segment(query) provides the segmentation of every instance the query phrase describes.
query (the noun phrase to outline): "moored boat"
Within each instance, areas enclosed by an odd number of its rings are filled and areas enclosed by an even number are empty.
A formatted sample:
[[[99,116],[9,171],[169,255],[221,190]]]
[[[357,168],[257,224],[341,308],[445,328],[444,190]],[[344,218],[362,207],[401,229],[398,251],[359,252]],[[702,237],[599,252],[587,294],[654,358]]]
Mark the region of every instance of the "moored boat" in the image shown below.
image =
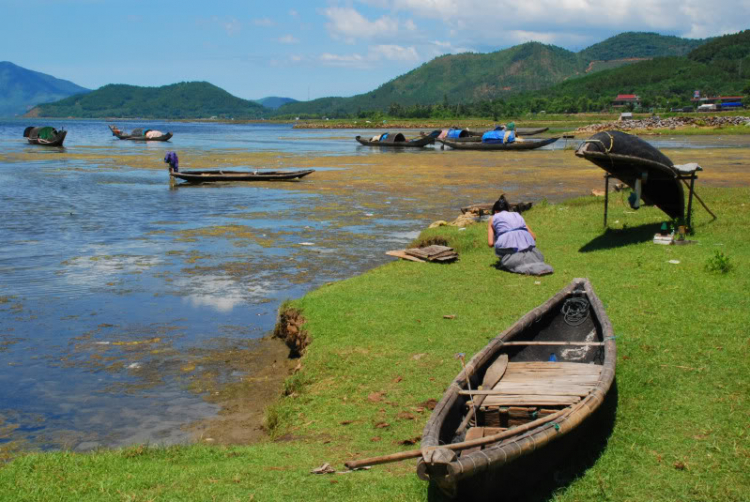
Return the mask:
[[[386,133],[375,136],[369,139],[357,135],[355,139],[361,144],[366,146],[387,147],[409,147],[420,148],[434,143],[441,131],[437,130],[429,134],[423,135],[417,138],[408,139],[401,133],[394,133],[396,134]]]
[[[144,130],[140,128],[132,130],[129,134],[113,125],[108,125],[109,128],[114,136],[121,140],[142,141],[167,141],[172,138],[173,134],[171,132],[163,133],[162,132],[148,129]]]
[[[522,141],[516,141],[509,143],[486,143],[479,141],[471,141],[469,142],[446,139],[438,139],[439,142],[456,150],[472,150],[495,151],[518,150],[529,150],[539,148],[553,143],[559,139],[557,136],[552,138],[538,139],[525,139]]]
[[[616,349],[612,327],[601,302],[587,279],[576,279],[548,301],[528,313],[512,326],[494,339],[468,362],[438,403],[424,429],[417,471],[419,477],[433,484],[450,497],[456,497],[473,485],[485,484],[515,461],[536,451],[576,429],[599,408],[614,381]]]
[[[536,135],[548,131],[549,127],[543,127],[529,128],[517,127],[515,130],[516,134],[523,137]],[[456,138],[463,142],[472,142],[481,141],[482,136],[489,131],[473,131],[468,129],[464,131],[468,134],[464,137]],[[505,127],[498,127],[493,130],[501,130]]]
[[[34,127],[32,126],[25,129],[23,135],[27,139],[30,144],[34,144],[46,146],[62,146],[68,132],[64,130],[59,131],[50,126],[40,127]]]
[[[192,184],[215,182],[241,182],[264,181],[293,181],[298,180],[314,172],[314,170],[278,171],[257,170],[253,171],[204,170],[176,171],[170,169],[170,176]]]

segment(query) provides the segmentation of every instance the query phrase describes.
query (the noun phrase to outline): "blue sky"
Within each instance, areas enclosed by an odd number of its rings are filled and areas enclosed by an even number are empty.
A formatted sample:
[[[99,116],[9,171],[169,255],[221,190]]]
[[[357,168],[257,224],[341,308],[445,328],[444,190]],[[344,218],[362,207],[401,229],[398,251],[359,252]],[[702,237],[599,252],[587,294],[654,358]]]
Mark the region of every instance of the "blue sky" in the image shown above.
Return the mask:
[[[717,0],[710,3],[710,16],[704,0],[335,0],[194,1],[152,0],[49,0],[40,3],[27,0],[0,0],[0,58],[92,89],[111,83],[156,86],[183,81],[206,80],[240,97],[250,99],[276,95],[303,100],[329,96],[348,96],[368,91],[442,54],[468,51],[489,52],[532,40],[578,50],[624,31],[648,31],[699,39],[738,31],[750,27],[750,0]]]

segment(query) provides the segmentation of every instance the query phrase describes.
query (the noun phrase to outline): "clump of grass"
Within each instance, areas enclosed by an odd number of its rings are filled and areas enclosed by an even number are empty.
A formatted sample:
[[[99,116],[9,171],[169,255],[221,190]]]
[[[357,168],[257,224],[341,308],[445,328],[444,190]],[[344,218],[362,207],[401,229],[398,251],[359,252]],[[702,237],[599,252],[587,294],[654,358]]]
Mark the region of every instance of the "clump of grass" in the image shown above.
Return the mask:
[[[711,257],[706,261],[705,268],[706,271],[713,273],[727,274],[732,270],[734,266],[729,257],[720,251],[716,251],[713,257]]]
[[[430,245],[448,246],[448,239],[442,236],[437,235],[424,238],[418,239],[412,243],[411,247],[422,248],[432,246]]]

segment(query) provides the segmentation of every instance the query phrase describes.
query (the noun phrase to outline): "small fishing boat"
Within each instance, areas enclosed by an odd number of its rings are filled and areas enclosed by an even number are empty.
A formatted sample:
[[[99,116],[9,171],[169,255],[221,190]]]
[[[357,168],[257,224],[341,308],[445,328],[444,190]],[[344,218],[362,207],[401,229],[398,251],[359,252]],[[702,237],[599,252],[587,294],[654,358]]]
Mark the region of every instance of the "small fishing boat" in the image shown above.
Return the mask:
[[[421,449],[347,462],[346,466],[352,469],[418,457],[417,474],[422,479],[428,481],[450,497],[469,494],[478,486],[492,486],[494,481],[501,479],[524,458],[542,454],[544,446],[591,424],[588,420],[600,407],[613,384],[615,374],[616,348],[613,329],[602,304],[588,279],[574,279],[571,283],[543,304],[533,309],[509,328],[492,340],[465,365],[459,353],[464,368],[450,385],[434,409],[423,431]]]
[[[526,128],[520,127],[516,127],[515,131],[517,135],[523,137],[536,135],[548,131],[549,127]],[[482,136],[489,131],[473,131],[466,129],[467,136],[458,138],[457,139],[463,142],[481,141]],[[495,130],[503,130],[502,126],[494,129]]]
[[[205,170],[178,171],[170,170],[170,176],[192,184],[215,182],[241,182],[264,181],[293,181],[298,180],[314,172],[314,170],[278,171],[266,171],[262,170],[250,171]]]
[[[121,140],[144,141],[167,141],[174,135],[170,132],[162,133],[159,131],[150,130],[148,129],[144,130],[140,128],[132,130],[129,134],[113,125],[108,125],[109,129],[111,130],[113,135]]]
[[[456,150],[471,150],[494,151],[521,150],[530,150],[540,148],[553,143],[559,139],[557,136],[552,138],[538,139],[525,139],[522,141],[516,141],[509,143],[484,143],[480,141],[458,141],[450,139],[438,139],[439,142]]]
[[[575,155],[590,161],[632,188],[635,194],[631,206],[637,210],[640,198],[647,204],[657,206],[673,219],[684,218],[684,194],[683,185],[679,178],[682,174],[670,159],[653,146],[638,137],[619,131],[603,131],[584,141],[576,151]]]
[[[424,134],[417,138],[408,139],[401,133],[392,134],[388,133],[381,134],[369,139],[357,135],[355,139],[361,144],[366,146],[387,147],[409,147],[420,148],[429,144],[433,144],[441,131],[437,130],[426,135]]]
[[[58,131],[52,127],[48,126],[44,127],[32,127],[34,126],[25,128],[23,135],[27,139],[30,144],[34,144],[46,146],[62,146],[67,134],[65,130]]]
[[[615,374],[616,347],[612,327],[601,302],[587,279],[576,279],[547,302],[529,312],[512,326],[494,339],[468,362],[438,403],[424,429],[421,445],[422,458],[418,461],[417,472],[420,478],[434,484],[447,495],[453,497],[461,493],[463,484],[487,482],[477,478],[497,475],[499,470],[520,458],[567,434],[584,422],[602,403],[613,382]]]

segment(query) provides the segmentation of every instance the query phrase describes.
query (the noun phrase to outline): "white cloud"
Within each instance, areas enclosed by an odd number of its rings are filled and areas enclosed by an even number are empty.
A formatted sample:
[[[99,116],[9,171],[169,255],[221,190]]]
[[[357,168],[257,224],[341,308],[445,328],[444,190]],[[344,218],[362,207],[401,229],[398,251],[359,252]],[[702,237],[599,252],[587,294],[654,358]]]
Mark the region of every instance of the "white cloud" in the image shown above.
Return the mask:
[[[292,17],[298,17],[299,15],[298,11],[292,9],[287,13]]]
[[[266,18],[258,18],[253,20],[253,24],[256,26],[265,27],[271,27],[275,25],[275,24],[270,18],[264,17]]]
[[[385,61],[393,61],[410,63],[412,64],[420,60],[420,56],[415,47],[404,47],[390,44],[392,45],[377,45],[369,47],[367,54],[363,55],[358,53],[340,55],[328,53],[321,54],[318,58],[318,63],[328,66],[348,67],[358,69],[366,69],[373,68],[378,62]]]
[[[396,45],[378,45],[370,48],[370,56],[374,59],[378,59],[382,58],[393,61],[409,61],[413,62],[419,60],[419,55],[414,47],[403,47]]]
[[[650,31],[687,37],[701,38],[745,30],[750,14],[750,0],[717,0],[711,4],[709,13],[703,0],[605,0],[597,2],[590,0],[536,0],[532,2],[501,0],[489,4],[484,0],[358,0],[373,9],[380,8],[388,11],[388,16],[410,15],[417,19],[430,19],[442,24],[442,28],[430,30],[429,38],[444,32],[462,46],[482,45],[502,48],[531,40],[571,47],[583,47],[624,31]],[[395,37],[393,43],[403,43],[403,39]],[[406,29],[408,22],[398,26]]]
[[[288,34],[277,39],[277,41],[283,44],[296,44],[300,41],[293,36],[294,35]]]
[[[329,53],[322,53],[318,59],[323,65],[330,66],[337,66],[355,68],[364,68],[369,67],[369,65],[365,58],[359,54],[341,55],[337,55]]]
[[[397,36],[400,25],[398,19],[385,15],[371,22],[356,10],[348,7],[330,7],[322,12],[328,17],[329,21],[326,26],[332,37],[343,40],[348,43],[353,43],[358,39],[370,39]],[[404,31],[416,31],[416,25],[410,20],[404,23]]]

